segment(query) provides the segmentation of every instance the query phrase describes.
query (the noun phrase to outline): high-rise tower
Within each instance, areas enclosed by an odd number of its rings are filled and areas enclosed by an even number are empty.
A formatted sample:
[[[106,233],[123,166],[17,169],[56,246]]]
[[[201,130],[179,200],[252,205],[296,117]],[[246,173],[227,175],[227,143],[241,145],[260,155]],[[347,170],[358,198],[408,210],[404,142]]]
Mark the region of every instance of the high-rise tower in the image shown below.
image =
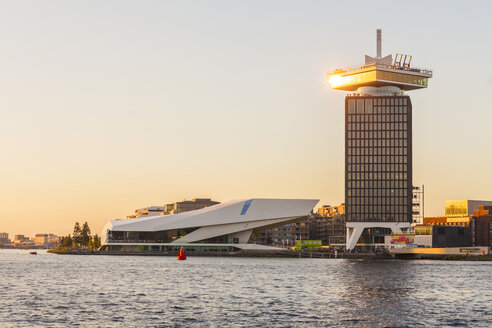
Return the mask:
[[[432,70],[411,68],[411,56],[396,54],[394,61],[391,55],[381,57],[381,30],[377,29],[377,57],[365,56],[365,65],[338,69],[327,74],[331,87],[336,90],[353,91],[345,98],[345,195],[347,230],[346,249],[353,249],[365,229],[376,231],[385,229],[397,232],[410,227],[412,220],[412,104],[405,92],[428,87],[428,79],[432,77]],[[371,241],[365,243],[373,244],[375,240]]]

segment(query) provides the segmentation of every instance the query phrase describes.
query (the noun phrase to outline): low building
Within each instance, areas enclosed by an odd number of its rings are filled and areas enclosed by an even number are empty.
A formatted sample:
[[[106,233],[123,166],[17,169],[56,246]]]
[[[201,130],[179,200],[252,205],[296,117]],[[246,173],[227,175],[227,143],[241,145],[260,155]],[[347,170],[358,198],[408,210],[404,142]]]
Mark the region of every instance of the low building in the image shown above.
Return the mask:
[[[51,233],[43,233],[41,234],[36,234],[34,238],[33,239],[34,245],[44,248],[52,248],[57,246],[59,241],[57,236]]]
[[[161,215],[166,215],[183,213],[184,212],[196,210],[208,207],[215,205],[220,204],[220,202],[214,201],[209,198],[194,198],[190,201],[188,200],[184,200],[180,202],[177,202],[164,205]]]
[[[471,246],[487,246],[492,247],[492,206],[482,205],[478,205],[477,210],[473,211],[472,215],[464,216],[456,216],[430,217],[424,218],[424,224],[440,226],[442,225],[451,226],[460,226],[469,228]],[[456,210],[455,213],[466,213],[462,206],[461,210]],[[459,204],[468,206],[467,203],[461,203],[461,200]],[[455,209],[459,209],[460,207],[453,205]],[[448,209],[447,212],[453,214]]]
[[[444,216],[442,217],[428,217],[424,218],[424,224],[429,225],[457,225],[467,227],[469,227],[472,221],[473,217],[473,216],[450,217],[449,217]]]
[[[48,243],[48,234],[36,234],[33,240],[36,246],[46,246]]]
[[[284,225],[277,227],[273,227],[259,232],[257,239],[257,243],[265,245],[269,245],[289,247],[295,246],[296,240],[309,239],[310,237],[310,227],[308,219],[304,219],[298,222],[294,222]]]
[[[325,217],[319,216],[319,214],[314,216],[311,221],[311,239],[322,240],[323,245],[344,246],[345,242],[345,235],[346,227],[345,214],[331,213],[331,216]]]
[[[151,206],[143,208],[139,209],[136,209],[134,214],[132,215],[127,216],[127,218],[131,218],[148,217],[161,215],[161,213],[164,209],[164,206]]]
[[[346,238],[346,225],[345,204],[343,203],[337,206],[326,205],[322,205],[312,217],[310,220],[310,232],[311,230],[310,239],[322,240],[322,245],[339,246],[344,246]]]
[[[9,234],[5,232],[4,233],[0,233],[0,246],[6,246],[10,245],[10,243]]]
[[[22,235],[14,235],[14,246],[19,247],[27,247],[34,246],[35,244],[33,240],[30,240],[30,238],[26,236]]]
[[[472,246],[470,242],[470,228],[461,226],[439,225],[416,225],[413,231],[400,233],[393,233],[389,236],[385,236],[385,248],[392,248],[421,247],[434,248],[461,247],[467,247]]]
[[[336,206],[326,205],[322,205],[322,206],[318,208],[317,213],[320,217],[333,217],[337,215],[340,215],[345,214],[345,205],[346,204],[342,203],[340,205]]]
[[[477,211],[474,211],[472,224],[471,229],[473,229],[472,234],[472,246],[487,246],[492,248],[492,206],[485,206],[481,205]]]
[[[209,198],[195,198],[190,201],[185,200],[178,202],[167,204],[163,206],[151,206],[143,208],[136,209],[134,214],[127,216],[127,219],[156,216],[165,215],[176,214],[199,209],[204,208],[218,204],[221,202],[213,201]]]
[[[27,237],[23,235],[17,234],[19,235],[14,235],[14,241],[22,241],[29,240],[29,237]]]
[[[471,246],[470,237],[470,228],[461,226],[432,226],[432,248],[458,247],[466,247]]]
[[[460,217],[473,216],[475,211],[479,210],[479,206],[492,206],[492,201],[476,200],[450,200],[445,202],[445,217]]]

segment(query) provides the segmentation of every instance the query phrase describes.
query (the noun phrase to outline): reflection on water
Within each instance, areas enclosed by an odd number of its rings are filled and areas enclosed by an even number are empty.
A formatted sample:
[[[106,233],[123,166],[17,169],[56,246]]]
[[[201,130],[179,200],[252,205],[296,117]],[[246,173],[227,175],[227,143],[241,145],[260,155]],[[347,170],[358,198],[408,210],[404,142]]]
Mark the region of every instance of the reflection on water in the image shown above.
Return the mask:
[[[193,257],[186,261],[178,261],[173,257],[87,256],[60,256],[41,252],[34,256],[25,251],[0,250],[0,326],[101,327],[164,327],[168,326],[281,327],[337,326],[342,327],[427,327],[458,326],[489,327],[492,320],[492,262],[419,261],[365,261],[322,259],[278,259]]]

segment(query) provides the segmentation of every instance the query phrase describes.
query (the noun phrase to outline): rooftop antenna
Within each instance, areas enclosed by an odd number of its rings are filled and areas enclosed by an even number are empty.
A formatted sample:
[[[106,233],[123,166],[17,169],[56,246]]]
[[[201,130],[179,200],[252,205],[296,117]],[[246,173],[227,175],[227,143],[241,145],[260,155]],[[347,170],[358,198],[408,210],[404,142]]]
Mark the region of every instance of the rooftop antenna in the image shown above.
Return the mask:
[[[376,57],[367,56],[366,54],[365,59],[365,64],[369,64],[373,63],[391,65],[393,61],[392,59],[392,55],[388,55],[384,57],[382,55],[382,29],[378,29],[376,30],[377,40],[377,53]]]
[[[376,58],[379,59],[381,59],[382,55],[382,31],[381,29],[377,29],[377,54]]]

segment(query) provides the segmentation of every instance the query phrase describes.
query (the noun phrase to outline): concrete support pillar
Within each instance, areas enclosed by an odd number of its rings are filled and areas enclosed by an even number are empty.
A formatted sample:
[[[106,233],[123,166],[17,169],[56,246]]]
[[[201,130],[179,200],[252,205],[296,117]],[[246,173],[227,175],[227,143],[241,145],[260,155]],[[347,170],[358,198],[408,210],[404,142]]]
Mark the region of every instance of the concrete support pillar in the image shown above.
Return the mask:
[[[365,228],[390,228],[393,233],[402,232],[402,229],[407,229],[411,226],[410,222],[347,222],[346,225],[347,232],[346,237],[346,249],[350,251],[355,248],[356,245]]]

